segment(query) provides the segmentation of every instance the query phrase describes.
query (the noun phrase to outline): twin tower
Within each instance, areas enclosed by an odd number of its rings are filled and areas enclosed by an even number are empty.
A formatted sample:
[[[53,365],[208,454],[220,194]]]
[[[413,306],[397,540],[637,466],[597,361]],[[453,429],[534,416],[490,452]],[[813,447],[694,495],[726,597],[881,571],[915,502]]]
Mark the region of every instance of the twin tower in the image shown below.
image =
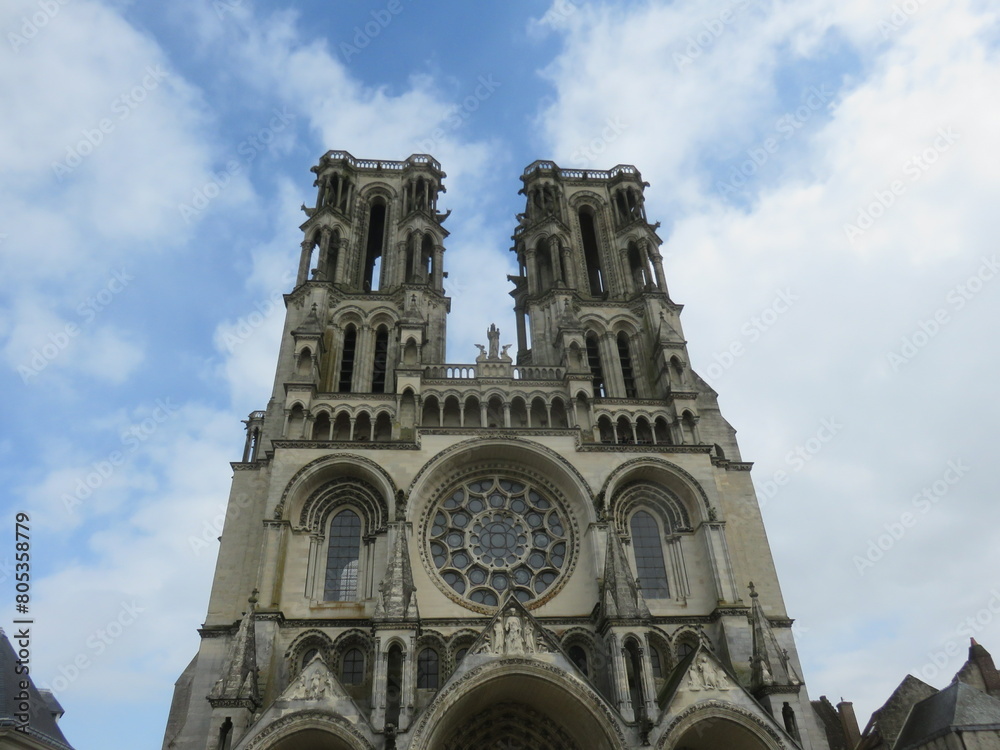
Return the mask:
[[[640,172],[624,164],[607,171],[561,169],[551,162],[535,161],[522,174],[525,208],[512,235],[519,273],[509,276],[517,324],[514,354],[491,325],[476,361],[451,363],[446,356],[445,215],[438,207],[445,174],[432,156],[414,155],[404,161],[363,160],[332,150],[315,167],[316,202],[307,213],[295,287],[285,296],[287,311],[272,395],[265,409],[250,414],[242,460],[233,464],[234,480],[200,650],[177,682],[163,747],[181,750],[341,750],[507,748],[606,750],[640,747],[825,750],[831,745],[816,706],[809,701],[749,473],[712,389],[690,369],[677,306],[668,294],[655,225],[647,221]]]

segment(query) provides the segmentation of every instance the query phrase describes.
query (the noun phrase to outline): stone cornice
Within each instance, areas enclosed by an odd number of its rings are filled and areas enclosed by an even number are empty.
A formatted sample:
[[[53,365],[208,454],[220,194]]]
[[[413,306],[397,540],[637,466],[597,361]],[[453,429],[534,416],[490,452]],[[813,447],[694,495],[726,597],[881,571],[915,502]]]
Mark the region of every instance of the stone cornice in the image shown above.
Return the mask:
[[[648,453],[681,453],[698,454],[711,452],[713,446],[698,446],[656,445],[588,443],[581,443],[576,450],[583,452],[625,452]]]
[[[394,441],[322,441],[300,440],[276,440],[271,442],[275,448],[294,449],[300,449],[349,450],[420,450],[420,445],[414,442]]]

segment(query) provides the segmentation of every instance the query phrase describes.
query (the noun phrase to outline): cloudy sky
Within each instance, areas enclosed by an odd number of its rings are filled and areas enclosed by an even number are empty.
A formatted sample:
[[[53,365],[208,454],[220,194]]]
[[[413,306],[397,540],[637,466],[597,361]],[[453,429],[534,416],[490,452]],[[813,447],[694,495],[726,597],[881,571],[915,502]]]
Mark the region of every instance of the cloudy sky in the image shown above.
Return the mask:
[[[164,4],[85,0],[7,0],[0,9],[0,373],[6,407],[0,447],[5,542],[0,547],[0,623],[14,620],[13,528],[17,511],[31,517],[34,636],[32,670],[37,683],[54,688],[67,711],[62,727],[77,748],[159,749],[173,682],[195,652],[214,566],[216,528],[243,440],[240,418],[267,402],[281,322],[280,294],[290,290],[299,249],[300,204],[315,199],[308,169],[330,147],[387,160],[430,151],[448,171],[450,332],[449,362],[471,361],[490,321],[513,333],[506,275],[522,167],[541,157],[572,168],[637,164],[647,182],[648,214],[660,222],[671,297],[682,305],[693,366],[716,388],[754,475],[812,697],[855,700],[861,724],[908,671],[942,687],[961,664],[971,634],[1000,656],[1000,510],[993,470],[998,405],[1000,82],[1000,12],[986,1],[724,0],[717,2],[496,2],[179,0]]]

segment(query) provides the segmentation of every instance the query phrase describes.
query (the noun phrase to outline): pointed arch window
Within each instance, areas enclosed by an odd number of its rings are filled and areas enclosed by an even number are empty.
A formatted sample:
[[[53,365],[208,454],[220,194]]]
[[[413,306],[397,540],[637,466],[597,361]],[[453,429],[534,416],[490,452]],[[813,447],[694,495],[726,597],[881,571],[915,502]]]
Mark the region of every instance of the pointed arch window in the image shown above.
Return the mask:
[[[569,647],[568,654],[570,658],[583,674],[589,676],[587,654],[583,647],[576,645]]]
[[[598,343],[596,335],[589,335],[586,340],[588,364],[591,372],[594,395],[597,399],[607,396],[604,376],[601,361]]]
[[[362,287],[364,291],[377,291],[380,287],[381,268],[386,231],[387,207],[383,199],[377,199],[371,206],[369,213],[368,233],[366,247],[365,265],[363,270]]]
[[[386,388],[387,368],[388,332],[386,326],[380,326],[376,334],[373,367],[373,374],[372,393],[384,393]]]
[[[328,601],[352,601],[357,599],[361,524],[359,516],[352,510],[343,510],[334,517],[330,524],[328,550],[324,594],[324,599]]]
[[[341,366],[338,387],[338,392],[351,392],[354,368],[357,339],[357,333],[356,329],[353,325],[349,325],[344,332]]]
[[[628,335],[623,331],[617,335],[617,346],[624,385],[626,398],[637,398],[637,393],[635,377],[628,339]]]
[[[590,208],[581,208],[578,216],[583,245],[584,257],[591,295],[598,296],[603,294],[607,290],[601,265],[595,218]]]
[[[638,576],[644,594],[647,598],[665,599],[670,597],[659,528],[654,518],[645,511],[638,511],[632,517],[630,525]]]
[[[398,644],[394,644],[389,648],[386,666],[386,707],[385,720],[386,724],[398,725],[402,702],[403,678],[403,668],[404,656],[401,648]]]

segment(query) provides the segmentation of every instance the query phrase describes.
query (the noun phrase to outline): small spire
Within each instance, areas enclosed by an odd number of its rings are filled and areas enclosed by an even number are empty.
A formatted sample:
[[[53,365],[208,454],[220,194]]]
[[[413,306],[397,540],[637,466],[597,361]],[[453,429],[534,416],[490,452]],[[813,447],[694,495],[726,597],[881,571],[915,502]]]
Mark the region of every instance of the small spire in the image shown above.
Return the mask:
[[[650,613],[638,581],[633,577],[616,530],[612,527],[608,531],[608,542],[604,577],[601,594],[601,605],[603,617],[611,619],[620,618],[637,618],[648,617]]]
[[[419,617],[416,598],[414,596],[416,589],[411,571],[406,533],[407,529],[406,524],[397,522],[396,535],[391,557],[382,581],[379,586],[379,593],[373,617],[378,620],[402,620],[415,619]]]

